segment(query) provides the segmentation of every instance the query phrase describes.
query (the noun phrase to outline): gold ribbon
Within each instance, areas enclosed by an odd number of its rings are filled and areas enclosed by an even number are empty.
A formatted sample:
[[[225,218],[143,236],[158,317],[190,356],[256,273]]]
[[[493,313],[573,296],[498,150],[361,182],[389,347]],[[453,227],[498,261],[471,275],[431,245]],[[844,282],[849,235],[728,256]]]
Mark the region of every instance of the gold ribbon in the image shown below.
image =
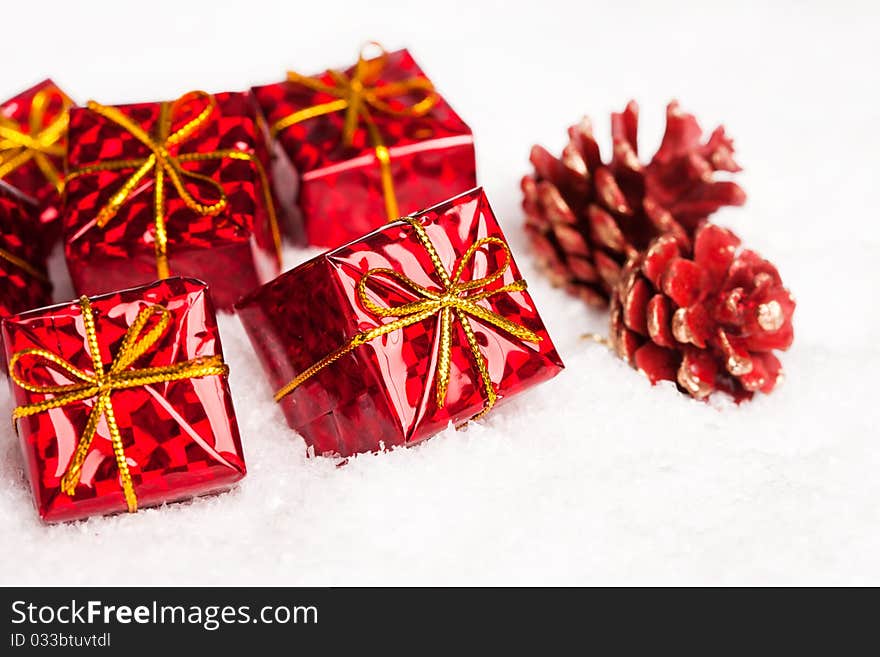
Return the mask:
[[[107,369],[103,364],[95,326],[93,311],[88,297],[84,296],[79,299],[92,366],[92,373],[78,369],[68,361],[46,349],[30,348],[14,353],[9,364],[10,377],[17,385],[29,392],[52,396],[48,399],[16,407],[13,412],[13,421],[80,401],[94,398],[92,409],[73,456],[61,480],[61,491],[72,496],[79,482],[83,465],[102,416],[106,421],[129,513],[137,510],[137,501],[112,403],[113,391],[145,386],[157,383],[228,374],[228,369],[219,355],[194,359],[170,365],[132,369],[133,364],[163,336],[171,322],[171,313],[163,306],[153,305],[141,310],[125,334],[116,356]],[[47,385],[29,382],[17,374],[16,365],[21,359],[29,356],[44,362],[45,366],[65,373],[76,382],[60,385]],[[145,330],[154,314],[159,319],[151,329]]]
[[[25,260],[17,256],[6,249],[0,248],[0,259],[3,259],[22,270],[32,277],[44,283],[48,283],[49,280],[46,274],[42,272]]]
[[[380,168],[381,181],[388,220],[393,221],[399,216],[390,163],[390,153],[372,117],[372,111],[399,117],[420,117],[425,115],[437,104],[439,97],[430,81],[423,77],[414,77],[381,85],[376,84],[387,62],[387,53],[381,45],[371,41],[361,52],[353,73],[351,77],[340,71],[328,70],[334,84],[327,84],[317,78],[304,76],[292,71],[287,74],[288,81],[336,98],[336,100],[311,106],[293,113],[277,121],[271,129],[273,136],[293,125],[312,118],[344,110],[343,144],[350,146],[361,120],[366,127]],[[407,106],[395,107],[386,100],[393,98],[398,98],[414,92],[419,92],[423,95],[421,99]],[[378,57],[367,59],[364,53],[369,46],[379,47],[380,53]]]
[[[9,118],[0,116],[0,180],[4,179],[8,174],[30,161],[34,161],[48,181],[61,193],[63,186],[63,177],[51,160],[52,157],[65,157],[65,146],[61,143],[68,126],[68,110],[72,103],[63,93],[56,89],[43,89],[34,95],[28,115],[28,132],[21,131],[17,123]],[[56,117],[46,124],[46,113],[55,93],[62,98],[62,109]]]
[[[512,258],[509,248],[499,237],[483,237],[469,247],[450,277],[424,227],[417,220],[406,216],[400,220],[408,223],[428,255],[441,284],[441,290],[428,289],[418,284],[404,274],[388,268],[375,268],[368,271],[359,280],[356,287],[358,296],[364,307],[377,317],[396,319],[372,329],[360,332],[343,345],[301,373],[275,394],[275,400],[279,401],[311,377],[354,349],[377,338],[425,320],[436,314],[440,316],[440,337],[438,347],[436,385],[436,403],[438,408],[444,407],[450,378],[453,323],[458,319],[474,362],[478,369],[485,396],[484,409],[471,419],[480,418],[493,407],[497,398],[486,363],[467,314],[524,341],[539,342],[542,338],[530,330],[482,306],[478,302],[496,295],[527,290],[527,282],[521,279],[494,289],[484,289],[503,277],[510,265]],[[371,280],[390,279],[414,294],[418,299],[397,306],[376,304],[369,296],[368,287]],[[504,264],[492,273],[473,280],[462,280],[465,270],[478,251],[493,244],[503,250]]]
[[[186,207],[203,216],[213,216],[223,211],[228,205],[228,199],[221,184],[210,177],[183,168],[183,163],[228,158],[251,162],[257,171],[269,217],[274,242],[280,258],[280,235],[266,173],[259,159],[253,154],[233,149],[172,155],[171,151],[192,138],[210,119],[217,105],[213,96],[203,91],[195,91],[185,94],[172,103],[162,102],[154,137],[117,108],[89,101],[88,108],[102,117],[116,124],[132,135],[150,150],[150,156],[140,158],[107,160],[68,172],[68,179],[106,171],[135,170],[97,213],[96,224],[102,229],[112,220],[145,178],[152,173],[154,181],[154,207],[155,247],[158,277],[164,279],[171,275],[167,252],[167,233],[165,213],[166,179],[170,182]],[[206,106],[200,113],[177,130],[171,133],[171,126],[176,114],[183,105],[198,100],[204,101]],[[186,189],[185,178],[208,185],[217,192],[218,199],[213,202],[198,199]]]

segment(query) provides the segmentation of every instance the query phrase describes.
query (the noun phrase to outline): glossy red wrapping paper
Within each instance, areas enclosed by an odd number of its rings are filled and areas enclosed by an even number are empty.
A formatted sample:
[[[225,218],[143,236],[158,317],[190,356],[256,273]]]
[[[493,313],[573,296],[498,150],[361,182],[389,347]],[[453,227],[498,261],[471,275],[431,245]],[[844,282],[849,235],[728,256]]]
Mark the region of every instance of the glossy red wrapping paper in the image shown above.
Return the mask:
[[[245,465],[231,397],[226,376],[209,376],[112,391],[112,403],[140,508],[223,490],[245,475]],[[50,523],[127,510],[117,466],[104,419],[93,440],[74,497],[61,492],[60,485],[89,415],[92,401],[85,400],[19,419],[17,429],[39,516]],[[136,361],[135,368],[163,366],[222,353],[213,307],[203,283],[190,279],[172,278],[149,285],[92,298],[99,347],[106,367],[113,361],[124,335],[140,310],[156,303],[171,312],[172,322],[160,340]],[[41,348],[57,354],[74,366],[88,372],[93,368],[84,331],[81,307],[76,301],[18,315],[2,323],[7,357],[22,349]],[[22,358],[17,368],[31,379],[45,383],[70,384],[68,376]],[[38,402],[46,396],[22,389],[9,378],[15,405]]]
[[[478,414],[486,400],[472,353],[468,350],[461,321],[470,321],[500,401],[555,375],[564,367],[527,290],[494,295],[478,303],[503,317],[529,329],[542,338],[538,343],[526,343],[467,314],[453,324],[450,381],[444,407],[438,409],[434,386],[438,349],[438,315],[360,345],[309,379],[280,402],[289,423],[318,454],[343,456],[418,442],[445,428],[449,422],[460,423]],[[260,288],[237,304],[238,312],[274,390],[279,390],[295,377],[359,333],[391,320],[377,318],[362,304],[356,293],[357,282],[372,268],[388,268],[401,273],[423,287],[436,290],[441,286],[432,262],[408,223],[396,222],[317,257]],[[447,271],[452,272],[470,246],[483,237],[504,237],[481,189],[477,189],[415,215],[433,243]],[[466,271],[465,280],[474,280],[502,266],[497,249],[477,257]],[[382,288],[382,303],[398,306],[413,300],[412,293],[389,283]],[[502,278],[489,286],[499,287],[521,278],[513,260]]]
[[[52,287],[48,279],[45,256],[37,232],[37,206],[23,198],[0,181],[0,320],[16,313],[50,304]],[[0,339],[0,367],[5,368],[6,363]],[[18,261],[23,261],[24,267]]]
[[[50,180],[34,158],[30,158],[4,176],[2,180],[36,201],[38,210],[35,214],[40,226],[40,237],[44,250],[48,252],[61,233],[61,195],[57,185]],[[38,132],[67,111],[72,102],[52,81],[47,79],[16,96],[0,104],[0,117],[6,120],[8,125],[24,135],[33,135],[31,119],[35,109],[34,100],[38,94],[44,93],[47,101],[42,111],[42,116],[34,127]],[[60,154],[47,154],[46,159],[58,174],[63,175],[65,158]],[[20,152],[16,143],[6,143],[6,154],[11,157]],[[62,152],[66,145],[66,131],[55,144]],[[0,135],[0,161],[3,161],[4,141]]]
[[[47,277],[45,257],[38,239],[35,234],[37,207],[0,184],[0,254],[9,254],[10,258],[0,256],[0,318],[37,307],[51,303],[51,287]],[[20,259],[29,265],[40,277],[14,263],[10,259]]]
[[[222,309],[229,308],[242,295],[278,274],[280,264],[269,212],[256,165],[246,160],[214,158],[182,163],[184,170],[206,176],[221,184],[229,205],[217,215],[202,215],[186,206],[168,179],[164,213],[167,227],[167,251],[171,275],[195,277],[208,283],[215,304]],[[155,175],[149,173],[103,229],[96,222],[96,215],[132,174],[132,169],[75,176],[67,181],[64,223],[65,254],[77,293],[92,295],[141,284],[158,279],[155,249],[154,193]],[[190,138],[170,148],[172,155],[232,149],[254,154],[265,169],[269,165],[265,128],[258,118],[254,99],[249,93],[216,93],[217,106],[207,123]],[[89,108],[76,108],[70,114],[70,144],[67,165],[69,172],[103,162],[129,158],[142,159],[150,155],[150,150],[132,134]],[[155,134],[161,103],[145,103],[117,108],[148,132]],[[171,131],[178,130],[206,106],[195,100],[185,105],[172,120]],[[184,178],[186,189],[197,199],[217,201],[216,191],[194,179]]]
[[[355,239],[385,223],[387,218],[380,171],[374,145],[361,119],[350,147],[343,143],[344,110],[308,119],[280,131],[275,138],[273,170],[280,203],[295,234],[302,225],[308,244],[333,247]],[[394,189],[401,215],[414,212],[472,188],[477,184],[472,131],[441,96],[425,116],[398,116],[377,111],[370,113],[385,145],[389,150]],[[270,126],[295,112],[333,100],[330,96],[291,82],[255,87],[254,93]],[[376,85],[382,85],[425,75],[408,50],[387,53],[387,62]],[[326,72],[318,79],[332,85],[332,77]]]

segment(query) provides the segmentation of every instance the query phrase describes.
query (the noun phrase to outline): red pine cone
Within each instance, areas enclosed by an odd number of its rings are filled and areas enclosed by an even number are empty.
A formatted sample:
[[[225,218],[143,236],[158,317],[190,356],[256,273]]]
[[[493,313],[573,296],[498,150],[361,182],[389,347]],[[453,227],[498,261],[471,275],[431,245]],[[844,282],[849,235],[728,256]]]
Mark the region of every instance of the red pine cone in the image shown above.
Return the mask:
[[[698,225],[723,205],[743,205],[746,195],[736,183],[715,179],[715,171],[735,172],[741,170],[733,159],[733,143],[719,126],[705,143],[701,143],[702,131],[693,115],[682,112],[675,101],[667,106],[666,131],[660,147],[648,165],[639,162],[637,147],[638,105],[632,100],[623,112],[612,114],[613,155],[610,163],[603,163],[588,117],[569,129],[570,139],[559,160],[538,144],[532,148],[530,159],[536,171],[522,179],[527,230],[541,263],[555,282],[591,304],[605,306],[618,280],[621,268],[631,254],[643,250],[654,237],[669,233],[687,245]]]
[[[647,375],[653,383],[662,380],[675,380],[684,391],[701,400],[717,390],[727,391],[738,401],[749,398],[757,391],[769,393],[782,378],[781,364],[772,351],[788,349],[793,339],[792,317],[796,302],[783,284],[775,267],[750,250],[738,250],[740,239],[728,230],[708,223],[697,229],[692,249],[669,235],[656,238],[646,250],[628,260],[611,301],[611,341],[620,356]]]

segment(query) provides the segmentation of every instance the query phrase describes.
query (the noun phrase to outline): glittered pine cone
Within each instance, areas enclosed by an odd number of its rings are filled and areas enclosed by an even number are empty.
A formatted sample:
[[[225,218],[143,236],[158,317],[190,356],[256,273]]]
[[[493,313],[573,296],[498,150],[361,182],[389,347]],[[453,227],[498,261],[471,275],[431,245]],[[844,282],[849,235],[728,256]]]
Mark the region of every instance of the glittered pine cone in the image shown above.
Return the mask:
[[[750,398],[755,391],[770,393],[782,378],[782,368],[773,350],[787,350],[793,339],[792,317],[796,302],[783,284],[775,267],[752,251],[739,249],[740,239],[728,230],[708,223],[697,229],[692,248],[669,235],[656,238],[645,251],[630,258],[621,272],[621,279],[611,299],[611,343],[621,357],[648,376],[651,381],[670,380],[677,382],[682,390],[697,398],[705,398],[717,390],[726,391],[738,401]]]
[[[613,155],[610,162],[604,163],[588,117],[569,129],[569,142],[558,159],[538,144],[532,148],[530,159],[536,171],[522,179],[527,231],[539,260],[554,282],[592,305],[605,306],[620,276],[621,267],[632,254],[642,250],[657,236],[668,233],[688,245],[697,227],[721,206],[744,204],[745,194],[736,183],[717,179],[717,171],[735,172],[741,170],[733,158],[733,143],[719,126],[703,144],[702,131],[694,116],[680,111],[677,101],[668,104],[665,133],[660,147],[649,163],[643,164],[638,157],[637,142],[638,105],[631,101],[623,112],[612,114]]]

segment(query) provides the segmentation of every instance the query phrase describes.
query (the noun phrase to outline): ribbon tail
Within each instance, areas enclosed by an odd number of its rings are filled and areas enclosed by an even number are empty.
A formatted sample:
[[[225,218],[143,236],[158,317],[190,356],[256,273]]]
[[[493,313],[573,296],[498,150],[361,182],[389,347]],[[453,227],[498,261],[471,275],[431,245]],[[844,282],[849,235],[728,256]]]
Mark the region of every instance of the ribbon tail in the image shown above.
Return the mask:
[[[34,157],[36,163],[45,177],[55,188],[60,193],[63,188],[63,182],[60,173],[54,165],[44,153],[37,153]]]
[[[66,495],[73,496],[80,480],[81,472],[85,459],[89,451],[100,420],[104,412],[108,399],[106,394],[100,394],[96,400],[72,458],[61,480],[60,488]]]
[[[129,513],[137,512],[138,503],[124,449],[123,441],[116,422],[114,410],[108,392],[107,398],[104,408],[104,415],[105,415],[118,470],[119,476]]]
[[[467,317],[462,317],[460,324],[466,337],[474,362],[477,367],[485,395],[484,408],[471,419],[475,420],[480,418],[490,411],[497,401],[498,396],[494,389],[485,359],[481,351],[472,327]]]
[[[171,159],[163,169],[167,174],[178,194],[188,208],[204,216],[213,216],[223,211],[228,206],[228,199],[221,183],[206,175],[182,169],[177,162]],[[211,187],[217,192],[218,200],[213,202],[204,203],[194,197],[186,188],[183,181],[184,177],[194,180]]]
[[[113,194],[108,202],[101,208],[96,217],[96,223],[99,227],[103,228],[111,219],[115,217],[119,210],[143,179],[155,165],[156,161],[156,155],[150,155],[129,178],[117,192]]]
[[[444,408],[449,385],[451,362],[452,336],[452,325],[454,317],[454,310],[447,306],[440,311],[440,324],[436,381],[436,408]]]

